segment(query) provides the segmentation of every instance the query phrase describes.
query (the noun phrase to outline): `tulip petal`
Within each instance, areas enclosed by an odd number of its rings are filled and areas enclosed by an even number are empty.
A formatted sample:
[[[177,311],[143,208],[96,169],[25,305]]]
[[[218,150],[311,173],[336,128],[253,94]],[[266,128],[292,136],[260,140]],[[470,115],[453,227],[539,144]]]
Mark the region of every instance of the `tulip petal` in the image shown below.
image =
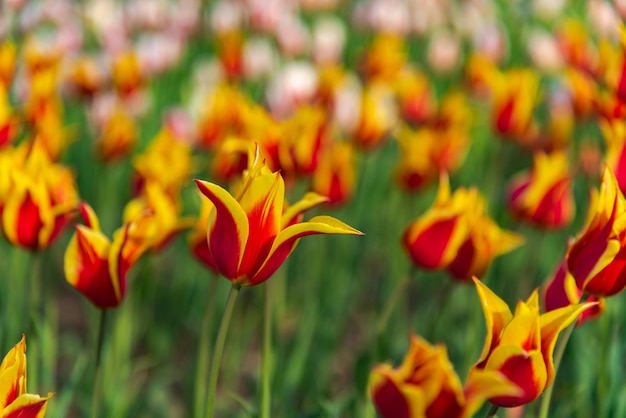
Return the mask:
[[[555,370],[552,357],[556,342],[559,333],[569,325],[584,311],[588,308],[597,305],[597,302],[571,305],[548,312],[540,316],[541,342],[541,350],[547,370],[547,387],[552,381],[555,374]]]
[[[80,214],[83,221],[84,225],[91,229],[91,230],[100,231],[100,227],[99,220],[95,212],[91,206],[85,202],[81,202],[79,205]]]
[[[267,174],[262,174],[252,178],[239,199],[239,205],[247,215],[249,228],[249,234],[245,243],[245,250],[238,267],[238,276],[246,275],[251,271],[256,271],[265,260],[281,227],[281,219],[284,201],[284,182],[279,172]],[[214,253],[217,262],[217,257]]]
[[[249,234],[249,223],[247,215],[235,198],[223,188],[215,184],[195,179],[198,188],[215,206],[215,210],[211,212],[207,237],[211,253],[218,271],[228,279],[233,280],[238,277],[239,265],[244,253]]]
[[[340,221],[330,216],[317,216],[306,222],[298,223],[290,226],[284,229],[278,234],[268,255],[264,263],[256,272],[252,272],[248,279],[250,285],[258,284],[266,280],[279,268],[295,246],[298,239],[304,236],[316,234],[336,234],[363,235],[363,233]]]
[[[522,389],[512,382],[504,375],[498,371],[492,370],[471,369],[468,379],[464,387],[465,403],[465,407],[460,418],[468,418],[473,416],[487,399],[506,396],[509,397],[520,397],[523,393]]]
[[[285,209],[282,216],[281,223],[283,229],[292,224],[298,221],[298,217],[304,212],[323,203],[328,202],[329,198],[313,192],[309,192],[299,201]]]
[[[43,398],[38,395],[28,394],[23,394],[7,407],[0,412],[0,418],[44,418],[47,406],[47,402],[54,394],[50,394]]]
[[[473,279],[476,286],[485,318],[486,324],[486,336],[483,350],[477,362],[477,366],[481,365],[487,358],[492,350],[493,346],[506,326],[512,320],[512,314],[507,304],[484,284],[474,277]]]
[[[541,351],[537,350],[528,352],[521,347],[509,345],[505,346],[501,345],[494,349],[490,356],[484,370],[495,370],[500,372],[523,391],[522,395],[512,396],[497,396],[489,399],[493,404],[504,407],[510,407],[525,404],[533,401],[542,393],[546,386],[547,378],[546,368]]]
[[[424,398],[424,393],[419,386],[408,384],[397,383],[393,378],[393,371],[389,365],[379,365],[371,372],[368,387],[371,398],[382,418],[426,418],[426,402]]]
[[[26,349],[26,343],[25,338],[23,335],[21,341],[13,347],[7,354],[0,365],[0,410],[6,407],[16,400],[20,395],[26,392],[26,357],[25,353]]]

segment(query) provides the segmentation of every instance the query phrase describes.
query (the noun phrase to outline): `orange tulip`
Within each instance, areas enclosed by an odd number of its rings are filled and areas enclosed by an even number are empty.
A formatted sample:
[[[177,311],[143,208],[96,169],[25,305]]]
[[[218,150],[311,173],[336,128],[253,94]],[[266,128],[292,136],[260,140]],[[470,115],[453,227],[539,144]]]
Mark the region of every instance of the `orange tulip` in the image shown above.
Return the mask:
[[[215,264],[215,270],[235,284],[243,286],[250,286],[264,282],[278,269],[293,249],[300,237],[315,234],[344,234],[363,235],[359,231],[331,217],[325,216],[317,216],[306,222],[299,222],[302,212],[325,201],[316,195],[308,195],[301,201],[288,208],[284,198],[284,182],[279,172],[271,172],[259,158],[257,153],[244,177],[240,192],[237,198],[221,187],[213,183],[195,180],[200,192],[216,206],[210,213],[207,234],[209,251]]]
[[[521,173],[512,180],[509,190],[509,207],[515,215],[521,219],[545,228],[557,228],[567,226],[573,220],[575,207],[572,193],[571,182],[568,171],[568,157],[563,153],[544,154],[540,153],[535,155],[533,169],[529,172]]]
[[[114,85],[121,96],[127,96],[137,91],[145,82],[145,77],[140,66],[139,58],[134,50],[128,50],[116,56],[113,62],[111,71]]]
[[[487,331],[484,347],[480,358],[470,371],[470,376],[478,371],[498,371],[506,377],[521,390],[518,395],[499,395],[489,398],[490,402],[498,406],[509,407],[526,404],[537,399],[552,382],[555,375],[555,368],[553,362],[553,353],[558,334],[577,318],[580,313],[594,304],[581,304],[571,305],[542,314],[539,313],[538,293],[536,289],[527,301],[519,301],[513,314],[507,304],[488,288],[485,284],[474,278],[483,309]]]
[[[12,348],[3,359],[0,365],[0,415],[4,418],[44,418],[48,400],[54,395],[50,393],[45,397],[27,393],[26,380],[26,342],[23,335],[21,341]]]
[[[84,225],[76,225],[76,231],[69,243],[64,256],[64,267],[66,279],[69,283],[82,293],[96,306],[101,309],[114,308],[120,304],[126,294],[126,278],[129,270],[148,247],[149,243],[134,238],[143,227],[145,222],[153,216],[145,211],[141,216],[126,224],[114,233],[112,242],[100,230],[99,221],[93,209],[85,203],[81,203],[80,210]]]
[[[445,345],[432,346],[418,336],[411,335],[410,346],[402,364],[396,370],[386,364],[376,366],[371,372],[369,382],[369,391],[371,398],[382,418],[464,418],[473,416],[487,398],[498,396],[517,396],[522,392],[499,371],[482,371],[473,373],[463,387],[448,358]]]
[[[568,269],[574,277],[578,288],[585,292],[602,296],[611,296],[623,290],[626,286],[626,201],[618,186],[617,180],[609,167],[605,166],[599,194],[595,194],[589,214],[587,224],[568,251],[567,256]]]

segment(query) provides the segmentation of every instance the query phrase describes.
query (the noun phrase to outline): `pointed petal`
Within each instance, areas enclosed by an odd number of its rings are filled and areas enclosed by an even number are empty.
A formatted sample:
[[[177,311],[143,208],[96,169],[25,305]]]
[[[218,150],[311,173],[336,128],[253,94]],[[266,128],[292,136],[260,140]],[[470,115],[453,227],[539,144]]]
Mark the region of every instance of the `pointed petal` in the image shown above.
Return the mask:
[[[54,394],[50,394],[43,398],[38,395],[28,394],[23,394],[10,405],[2,410],[0,413],[0,418],[44,418],[47,406],[47,402]]]
[[[95,212],[91,206],[85,202],[81,202],[79,206],[81,217],[83,221],[84,225],[91,229],[96,231],[100,231],[100,227],[99,220]]]
[[[196,180],[198,188],[215,206],[215,210],[211,212],[207,236],[209,247],[219,273],[232,281],[237,278],[240,264],[249,235],[249,224],[247,215],[238,202],[223,188],[212,183]]]
[[[313,192],[309,192],[299,201],[285,209],[282,216],[281,225],[283,229],[292,224],[298,222],[298,217],[304,212],[316,206],[329,201],[329,198]]]
[[[590,307],[597,305],[597,302],[571,305],[545,313],[540,317],[541,339],[541,349],[547,369],[547,386],[552,382],[555,372],[553,361],[553,353],[557,338],[559,333],[569,325],[585,310]]]
[[[0,365],[0,408],[5,408],[17,399],[21,395],[26,392],[26,343],[25,338],[23,335],[22,338],[6,355]]]
[[[295,246],[298,239],[306,235],[321,234],[336,234],[363,235],[363,233],[336,219],[329,216],[317,216],[306,222],[298,223],[290,226],[281,231],[276,238],[265,262],[256,272],[251,272],[251,276],[248,277],[248,285],[253,285],[258,284],[266,280],[279,268]]]
[[[504,396],[511,397],[519,397],[524,393],[517,385],[512,382],[504,375],[498,371],[492,370],[487,370],[471,369],[468,379],[464,387],[465,405],[461,418],[468,418],[473,416],[487,399]]]
[[[477,363],[478,366],[485,361],[491,352],[492,348],[499,338],[506,325],[512,320],[512,314],[507,304],[485,285],[474,277],[474,282],[476,286],[485,318],[487,335],[486,335],[484,347]]]

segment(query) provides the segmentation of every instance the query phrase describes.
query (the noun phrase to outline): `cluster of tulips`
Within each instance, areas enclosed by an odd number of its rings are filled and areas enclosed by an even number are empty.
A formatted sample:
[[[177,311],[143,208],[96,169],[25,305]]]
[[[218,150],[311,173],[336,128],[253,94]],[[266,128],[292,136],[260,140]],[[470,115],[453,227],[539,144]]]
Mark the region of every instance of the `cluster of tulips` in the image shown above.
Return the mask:
[[[557,19],[562,9],[533,1],[532,14],[555,27],[553,32],[534,32],[527,37],[530,65],[516,65],[492,2],[376,1],[358,2],[342,19],[343,5],[333,0],[204,2],[189,0],[120,3],[100,0],[79,5],[64,1],[25,2],[7,0],[0,4],[0,231],[9,245],[30,251],[35,265],[40,254],[68,235],[62,264],[66,280],[100,311],[91,417],[101,415],[100,375],[106,314],[124,302],[132,269],[143,256],[153,257],[185,232],[190,254],[211,272],[232,283],[213,348],[199,353],[202,365],[211,354],[211,366],[196,370],[207,392],[196,393],[193,416],[212,418],[229,323],[241,288],[265,284],[260,417],[272,417],[272,279],[304,236],[324,234],[365,235],[368,225],[355,228],[331,216],[317,215],[305,221],[304,213],[350,206],[359,189],[360,175],[385,146],[398,150],[391,175],[403,193],[413,196],[439,184],[433,204],[407,224],[399,240],[414,268],[447,273],[460,283],[475,285],[486,320],[484,348],[462,383],[443,344],[433,345],[411,332],[408,351],[400,365],[371,364],[367,390],[369,413],[386,418],[448,418],[473,416],[489,401],[488,417],[501,408],[520,407],[541,398],[540,417],[548,416],[552,388],[567,340],[575,325],[603,314],[608,298],[626,289],[626,198],[626,28],[620,21],[625,6],[597,0],[588,1],[589,20]],[[507,144],[492,141],[490,148],[510,146],[533,163],[510,179],[495,178],[513,223],[530,225],[544,233],[570,227],[575,219],[574,177],[580,174],[601,184],[591,192],[587,222],[566,246],[544,288],[519,301],[514,310],[483,282],[494,259],[525,244],[524,234],[501,226],[489,213],[492,196],[475,185],[454,187],[480,128]],[[24,336],[0,364],[0,416],[43,418],[50,398],[26,392],[26,344]],[[79,148],[104,171],[127,166],[130,199],[111,216],[106,189],[90,203],[84,199],[80,171],[69,163]],[[166,97],[168,107],[155,135],[142,142],[144,125],[157,106],[159,83],[185,63],[190,69],[180,104]],[[40,306],[31,306],[21,325],[30,333],[30,322],[46,321]],[[424,66],[418,65],[410,43],[427,39]],[[31,275],[32,305],[41,302],[41,276]],[[85,109],[83,131],[69,123],[68,112]],[[575,136],[581,125],[601,135],[605,143]],[[365,38],[363,49],[350,49],[356,35]],[[209,53],[193,55],[198,44],[210,46]],[[501,164],[492,160],[494,176],[503,176]],[[477,126],[482,108],[489,126]],[[197,333],[202,341],[212,332],[206,327]],[[89,139],[76,136],[78,130],[95,139],[80,148]],[[307,190],[298,201],[288,202],[300,190]],[[355,64],[346,58],[355,51]]]

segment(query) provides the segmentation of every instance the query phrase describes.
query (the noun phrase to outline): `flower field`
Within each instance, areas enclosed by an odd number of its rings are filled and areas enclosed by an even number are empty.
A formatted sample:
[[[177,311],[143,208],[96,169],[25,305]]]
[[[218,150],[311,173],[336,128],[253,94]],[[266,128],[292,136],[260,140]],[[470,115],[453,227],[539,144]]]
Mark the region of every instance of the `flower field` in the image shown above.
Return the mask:
[[[97,418],[309,418],[626,417],[626,341],[623,330],[626,278],[626,5],[625,1],[373,0],[172,0],[130,1],[0,0],[0,337],[0,417]]]

